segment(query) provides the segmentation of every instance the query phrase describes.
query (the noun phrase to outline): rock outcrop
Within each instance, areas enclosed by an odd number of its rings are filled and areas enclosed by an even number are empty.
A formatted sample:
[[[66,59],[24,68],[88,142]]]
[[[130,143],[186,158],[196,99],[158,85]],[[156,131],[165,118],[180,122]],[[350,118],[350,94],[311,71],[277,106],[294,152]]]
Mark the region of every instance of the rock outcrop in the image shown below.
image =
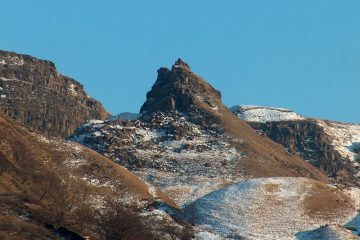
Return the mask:
[[[359,161],[359,154],[356,147],[360,139],[360,126],[355,124],[349,124],[315,119],[303,117],[293,112],[288,110],[265,107],[245,106],[236,106],[231,108],[234,113],[242,119],[248,122],[260,135],[264,135],[281,144],[291,153],[300,155],[304,159],[316,167],[327,173],[335,182],[347,185],[355,185],[359,186],[359,174],[360,170]]]
[[[146,101],[141,108],[140,113],[144,116],[150,115],[152,113],[157,112],[161,112],[165,113],[173,111],[185,112],[194,115],[201,115],[205,113],[206,107],[214,110],[218,110],[218,107],[221,106],[221,95],[220,91],[216,90],[203,79],[192,72],[188,64],[178,58],[170,71],[168,68],[160,68],[158,71],[158,77],[151,90],[147,93],[146,97],[147,97]]]
[[[87,95],[80,83],[57,72],[55,65],[49,61],[42,60],[26,55],[17,54],[12,52],[0,51],[0,108],[4,110],[7,114],[23,123],[32,129],[37,130],[49,136],[66,137],[70,135],[80,124],[89,119],[106,119],[109,115],[100,103]]]

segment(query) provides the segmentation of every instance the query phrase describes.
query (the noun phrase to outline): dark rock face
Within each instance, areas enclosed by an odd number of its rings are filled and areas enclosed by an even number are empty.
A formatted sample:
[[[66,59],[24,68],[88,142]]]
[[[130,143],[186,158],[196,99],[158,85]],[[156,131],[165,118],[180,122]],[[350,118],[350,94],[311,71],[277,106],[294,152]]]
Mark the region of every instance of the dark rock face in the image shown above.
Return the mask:
[[[109,115],[98,101],[88,96],[84,90],[82,85],[69,77],[63,76],[57,72],[54,63],[47,61],[34,58],[30,56],[17,54],[12,52],[0,51],[0,108],[4,110],[7,114],[23,123],[27,126],[31,128],[42,132],[49,136],[66,137],[73,133],[76,128],[83,122],[88,119],[106,119]]]
[[[216,109],[221,106],[221,93],[210,85],[199,76],[198,76],[192,72],[188,64],[179,59],[178,59],[172,67],[171,70],[167,68],[160,68],[158,71],[158,76],[156,81],[151,90],[146,95],[147,99],[141,108],[140,112],[144,118],[146,118],[157,112],[164,112],[164,113],[177,111],[181,112],[185,112],[198,120],[200,116],[203,116],[202,120],[216,120],[214,119],[209,119],[209,114],[207,114],[207,110],[212,109]]]
[[[332,143],[332,137],[325,133],[322,127],[317,124],[314,120],[310,119],[298,121],[269,122],[265,123],[255,122],[249,122],[249,124],[261,134],[264,134],[274,141],[279,143],[286,147],[289,152],[299,154],[304,159],[316,167],[324,171],[332,178],[341,183],[348,185],[358,185],[358,181],[355,176],[359,169],[356,169],[349,159],[344,158],[338,151],[336,151]]]

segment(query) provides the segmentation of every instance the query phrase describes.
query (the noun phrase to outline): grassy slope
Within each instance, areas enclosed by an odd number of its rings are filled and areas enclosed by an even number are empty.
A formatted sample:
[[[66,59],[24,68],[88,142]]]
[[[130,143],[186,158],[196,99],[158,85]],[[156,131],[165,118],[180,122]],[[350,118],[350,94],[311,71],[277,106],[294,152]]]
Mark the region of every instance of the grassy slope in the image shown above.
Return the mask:
[[[146,184],[129,171],[91,150],[76,144],[57,139],[49,140],[44,138],[40,135],[30,132],[4,115],[0,115],[0,196],[1,200],[0,209],[3,214],[0,218],[0,238],[19,239],[38,238],[48,236],[55,238],[54,232],[44,228],[44,224],[50,224],[56,227],[63,226],[82,235],[99,237],[101,232],[98,226],[101,222],[102,211],[112,204],[120,204],[122,209],[136,210],[143,205],[150,204],[157,198],[161,198],[170,205],[176,207],[172,200],[158,191],[160,197],[151,195]]]
[[[296,155],[288,153],[283,146],[273,141],[267,137],[260,135],[244,121],[241,120],[228,109],[214,93],[215,89],[199,76],[195,75],[194,82],[198,87],[204,91],[203,96],[214,96],[209,99],[215,104],[216,108],[210,107],[206,102],[194,98],[194,104],[210,116],[213,117],[219,121],[225,129],[226,133],[236,139],[240,139],[242,142],[235,141],[231,144],[247,155],[244,159],[239,161],[238,170],[246,175],[250,177],[269,177],[282,176],[307,177],[324,182],[328,182],[327,176],[322,172],[303,160],[303,159]]]

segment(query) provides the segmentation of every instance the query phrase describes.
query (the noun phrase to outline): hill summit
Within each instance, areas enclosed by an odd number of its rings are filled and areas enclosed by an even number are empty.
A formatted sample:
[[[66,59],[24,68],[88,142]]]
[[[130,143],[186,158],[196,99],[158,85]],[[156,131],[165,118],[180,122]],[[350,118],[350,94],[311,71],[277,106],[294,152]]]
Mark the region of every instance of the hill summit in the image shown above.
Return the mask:
[[[193,73],[189,65],[181,59],[179,59],[173,64],[171,69],[165,68],[163,67],[158,70],[158,76],[156,81],[149,92],[147,93],[145,102],[141,108],[140,113],[145,117],[157,112],[172,112],[177,111],[186,113],[198,117],[209,112],[216,112],[220,107],[224,108],[221,102],[221,93],[209,84],[199,76]]]
[[[124,118],[127,114],[104,121],[94,121],[85,123],[69,138],[95,150],[116,162],[130,169],[147,181],[155,185],[172,196],[182,204],[201,196],[228,183],[254,177],[307,177],[322,181],[327,182],[327,177],[317,169],[297,156],[289,153],[280,145],[265,137],[261,136],[246,123],[233,114],[221,101],[221,93],[199,76],[193,73],[189,65],[179,58],[171,68],[159,68],[157,80],[147,94],[147,98],[140,111],[139,119],[129,118]]]

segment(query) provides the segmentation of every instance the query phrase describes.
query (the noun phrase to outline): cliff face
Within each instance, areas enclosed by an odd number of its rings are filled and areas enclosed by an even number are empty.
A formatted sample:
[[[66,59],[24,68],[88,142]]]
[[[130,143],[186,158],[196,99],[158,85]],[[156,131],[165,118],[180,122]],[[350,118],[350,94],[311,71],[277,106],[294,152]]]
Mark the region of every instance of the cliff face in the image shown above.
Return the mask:
[[[100,103],[96,100],[88,96],[84,90],[82,85],[73,79],[62,75],[58,73],[53,62],[38,59],[27,55],[22,55],[10,52],[0,51],[0,108],[4,110],[7,114],[21,122],[32,129],[37,130],[49,136],[66,137],[70,135],[84,121],[90,119],[106,119],[109,115]]]
[[[273,140],[283,145],[292,153],[296,153],[316,167],[326,172],[330,177],[335,178],[341,182],[351,182],[356,183],[355,179],[352,179],[352,176],[356,171],[353,165],[347,160],[342,158],[342,156],[337,152],[332,144],[332,138],[326,134],[322,128],[313,121],[292,121],[288,122],[279,122],[257,123],[250,123],[250,125],[256,129],[260,130]]]
[[[358,180],[358,174],[360,170],[359,163],[358,143],[360,136],[360,126],[353,124],[347,124],[308,118],[303,117],[289,110],[265,107],[245,106],[237,106],[232,108],[232,111],[242,119],[247,121],[257,132],[270,138],[274,141],[282,144],[291,153],[297,154],[314,166],[320,169],[337,182],[349,185],[359,185]]]

